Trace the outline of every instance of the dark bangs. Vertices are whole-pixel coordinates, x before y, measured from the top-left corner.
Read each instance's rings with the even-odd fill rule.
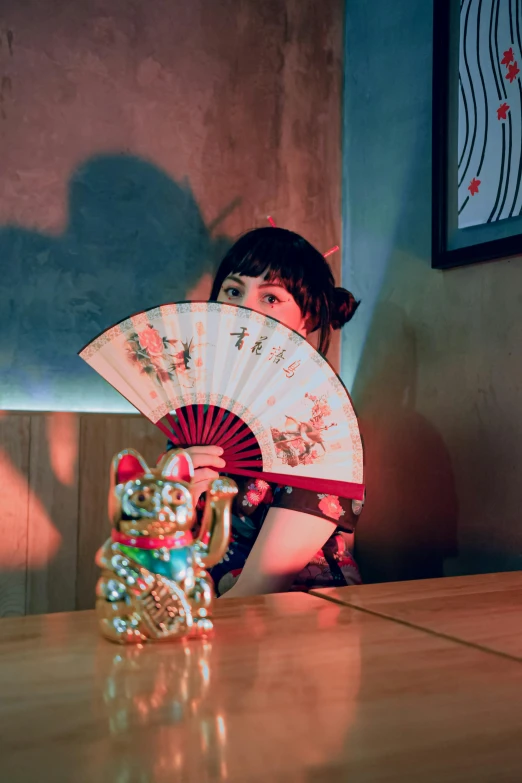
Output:
[[[281,228],[267,227],[253,230],[242,236],[226,254],[217,272],[213,285],[210,298],[216,300],[227,277],[234,274],[252,277],[264,276],[268,283],[276,280],[284,286],[293,297],[300,308],[304,318],[309,321],[311,331],[315,331],[322,319],[323,311],[328,309],[327,292],[335,286],[333,276],[323,256],[306,240],[293,232]]]

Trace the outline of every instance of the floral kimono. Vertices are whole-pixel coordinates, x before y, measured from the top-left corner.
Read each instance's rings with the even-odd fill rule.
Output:
[[[260,479],[241,479],[234,477],[239,489],[232,510],[232,536],[229,548],[222,561],[212,568],[210,572],[219,595],[229,590],[237,580],[270,508],[286,508],[333,521],[332,534],[322,548],[296,577],[291,589],[305,591],[313,587],[343,586],[361,583],[358,567],[348,548],[347,539],[343,534],[353,532],[363,503],[287,486],[273,486]]]

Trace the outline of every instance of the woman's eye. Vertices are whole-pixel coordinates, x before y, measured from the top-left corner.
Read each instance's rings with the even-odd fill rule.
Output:
[[[271,305],[275,304],[279,302],[279,300],[275,295],[271,294],[266,294],[264,298],[264,301]]]
[[[230,298],[236,298],[241,296],[241,292],[235,287],[228,287],[224,289],[225,294]]]

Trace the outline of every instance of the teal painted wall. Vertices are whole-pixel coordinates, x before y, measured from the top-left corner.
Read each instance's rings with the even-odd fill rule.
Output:
[[[358,553],[366,580],[383,580],[522,568],[522,517],[520,512],[522,463],[522,317],[522,258],[443,272],[431,270],[431,133],[432,3],[427,0],[350,1],[346,21],[343,189],[344,250],[343,279],[364,301],[353,323],[344,331],[342,355],[343,374],[352,388],[365,439],[367,459],[368,500],[358,533]]]

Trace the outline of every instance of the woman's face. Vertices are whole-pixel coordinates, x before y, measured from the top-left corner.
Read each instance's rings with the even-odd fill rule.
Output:
[[[304,318],[298,305],[292,295],[276,280],[268,283],[263,276],[257,277],[249,277],[238,274],[234,274],[227,277],[224,281],[218,296],[218,302],[229,303],[246,307],[276,319],[289,328],[295,330],[304,337],[307,333]]]

